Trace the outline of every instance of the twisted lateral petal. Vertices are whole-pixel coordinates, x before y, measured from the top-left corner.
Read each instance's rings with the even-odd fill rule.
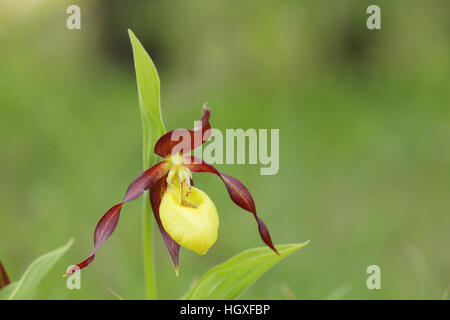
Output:
[[[124,199],[124,202],[128,202],[133,200],[139,197],[156,182],[166,175],[169,169],[169,165],[167,161],[162,161],[149,169],[145,171],[136,178],[129,186]]]
[[[164,161],[157,164],[151,168],[145,171],[134,180],[130,185],[127,190],[124,200],[107,211],[99,221],[95,229],[94,236],[94,247],[89,257],[69,270],[64,276],[66,276],[78,270],[86,267],[94,260],[96,252],[103,243],[108,239],[115,229],[119,220],[121,208],[124,204],[137,198],[144,192],[150,188],[162,178],[164,178],[167,174],[169,166],[167,162]]]
[[[94,248],[88,258],[87,258],[80,263],[68,270],[64,275],[64,277],[78,270],[82,269],[86,267],[94,260],[96,252],[101,245],[108,239],[115,229],[119,220],[120,212],[124,202],[121,202],[113,207],[107,211],[99,221],[95,229],[94,236]]]
[[[210,138],[211,134],[211,127],[209,122],[210,114],[210,110],[204,106],[203,111],[203,115],[199,126],[195,126],[193,130],[183,129],[178,129],[168,132],[159,138],[155,145],[154,152],[158,155],[164,158],[170,155],[175,147],[179,148],[176,153],[179,151],[186,153],[198,147]]]
[[[152,208],[155,218],[167,248],[171,257],[177,274],[178,274],[179,262],[179,251],[180,247],[170,236],[165,230],[161,222],[159,211],[161,200],[166,189],[167,185],[166,178],[164,177],[157,182],[150,190],[150,200]]]
[[[0,260],[0,289],[10,284],[10,281],[7,275],[6,271],[3,266]]]
[[[218,175],[224,183],[233,202],[243,209],[252,213],[257,222],[260,235],[265,244],[271,248],[276,253],[278,253],[272,242],[269,232],[265,224],[257,215],[254,201],[249,191],[241,182],[234,178],[218,171],[211,165],[196,157],[192,156],[185,156],[183,159],[185,163],[184,165],[193,172],[209,172]]]

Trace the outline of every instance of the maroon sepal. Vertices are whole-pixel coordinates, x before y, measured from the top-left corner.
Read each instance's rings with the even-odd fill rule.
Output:
[[[134,180],[130,185],[127,190],[124,200],[107,211],[99,221],[95,229],[94,236],[94,247],[89,257],[66,272],[63,276],[66,276],[78,270],[85,268],[94,260],[96,252],[99,248],[111,235],[115,229],[119,220],[121,209],[124,203],[131,201],[139,197],[144,192],[150,188],[159,180],[167,175],[168,169],[168,163],[164,161],[157,164],[151,168],[145,171]]]
[[[260,235],[265,244],[271,248],[275,253],[279,254],[272,242],[269,232],[265,224],[257,215],[254,201],[249,191],[241,182],[234,178],[218,171],[211,165],[196,157],[192,156],[184,156],[185,166],[193,172],[207,172],[215,174],[219,176],[225,184],[232,201],[240,207],[252,213],[257,222]]]
[[[1,289],[6,286],[10,284],[10,281],[6,272],[6,271],[3,266],[0,260],[0,289]]]
[[[168,132],[159,138],[155,145],[154,152],[161,157],[165,158],[172,154],[172,152],[176,153],[180,152],[185,154],[198,147],[210,138],[211,134],[211,127],[209,122],[210,114],[210,110],[204,106],[203,111],[203,115],[200,122],[201,126],[196,126],[193,130],[183,129],[178,129]],[[185,137],[188,141],[183,141]]]
[[[166,189],[167,185],[166,178],[164,177],[157,182],[150,190],[150,200],[155,219],[157,223],[165,243],[173,262],[175,270],[178,275],[179,261],[179,255],[180,245],[175,242],[165,230],[160,219],[159,213],[159,209],[162,197]]]

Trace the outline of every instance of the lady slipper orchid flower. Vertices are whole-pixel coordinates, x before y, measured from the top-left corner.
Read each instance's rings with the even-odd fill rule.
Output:
[[[149,195],[153,213],[177,272],[179,264],[179,250],[181,246],[203,255],[210,249],[217,239],[219,224],[219,219],[216,207],[213,202],[205,192],[193,186],[192,172],[208,172],[217,175],[224,183],[232,201],[240,207],[252,213],[256,220],[261,238],[274,252],[278,254],[273,244],[267,228],[263,221],[257,216],[254,201],[250,193],[244,185],[236,179],[218,171],[211,165],[196,157],[186,154],[210,139],[211,133],[211,127],[209,122],[210,110],[204,107],[201,121],[197,122],[193,130],[183,129],[177,129],[164,134],[155,144],[154,153],[165,159],[158,163],[138,176],[129,186],[123,201],[109,209],[99,221],[94,232],[94,247],[89,257],[69,270],[65,276],[70,274],[89,265],[93,260],[97,251],[104,241],[108,239],[115,229],[119,219],[121,209],[124,204],[140,197],[146,190],[150,189]]]

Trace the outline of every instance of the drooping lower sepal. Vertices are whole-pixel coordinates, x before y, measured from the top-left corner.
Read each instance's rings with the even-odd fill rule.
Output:
[[[160,217],[159,210],[162,198],[167,187],[167,183],[165,177],[156,182],[155,184],[150,190],[149,196],[154,216],[162,236],[172,260],[174,265],[176,273],[178,277],[179,263],[179,255],[180,245],[175,242],[165,230],[162,224]]]

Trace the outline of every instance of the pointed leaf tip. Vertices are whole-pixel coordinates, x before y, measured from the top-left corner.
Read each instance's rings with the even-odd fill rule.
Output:
[[[153,153],[153,147],[158,139],[165,133],[164,124],[162,120],[160,102],[160,82],[158,73],[155,65],[150,56],[134,33],[129,28],[128,32],[132,48],[136,77],[139,102],[141,117],[143,128],[143,138],[144,168],[148,168],[154,164],[156,157]]]
[[[65,245],[47,253],[41,256],[35,260],[30,264],[21,278],[16,284],[10,295],[8,299],[12,300],[15,299],[29,299],[31,293],[38,286],[41,281],[48,273],[51,269],[63,255],[70,247],[73,243],[73,239],[70,239]]]
[[[242,252],[221,264],[212,268],[203,275],[200,279],[182,298],[187,300],[208,299],[220,300],[235,299],[239,298],[248,288],[268,270],[285,258],[296,251],[308,245],[309,241],[298,244],[293,244],[277,245],[276,247],[280,255],[274,255],[270,248],[264,247],[250,249]]]

